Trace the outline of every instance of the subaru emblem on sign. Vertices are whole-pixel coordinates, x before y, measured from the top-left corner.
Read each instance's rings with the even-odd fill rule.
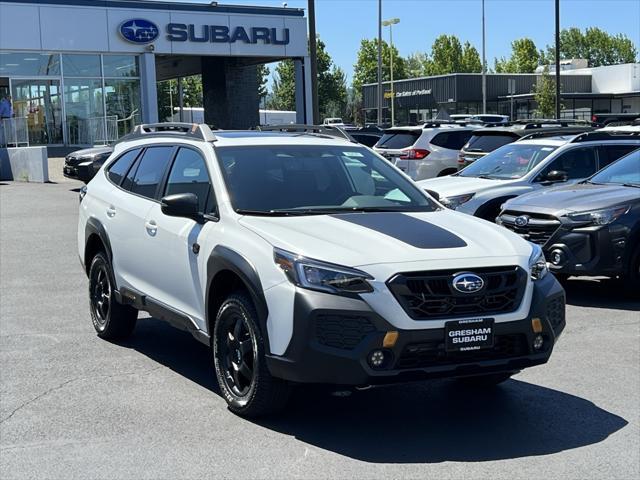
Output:
[[[142,44],[150,43],[157,39],[159,35],[159,29],[155,24],[147,20],[141,19],[134,19],[132,20],[127,20],[121,24],[119,30],[122,37],[126,40],[133,43]]]
[[[523,227],[526,226],[529,222],[529,217],[525,215],[522,215],[515,218],[515,225],[519,227]]]
[[[470,273],[463,273],[454,277],[452,283],[454,289],[462,293],[474,293],[480,291],[484,286],[484,280],[476,274]]]

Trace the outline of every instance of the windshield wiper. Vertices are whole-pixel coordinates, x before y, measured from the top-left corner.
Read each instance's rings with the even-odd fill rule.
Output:
[[[623,183],[622,186],[629,187],[640,188],[640,184],[627,183]]]
[[[266,211],[262,210],[240,209],[235,209],[235,212],[241,215],[264,216],[285,216],[287,212],[280,212],[276,210],[270,210]]]

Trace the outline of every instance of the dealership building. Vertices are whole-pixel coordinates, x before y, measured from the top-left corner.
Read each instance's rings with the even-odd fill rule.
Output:
[[[286,59],[293,59],[296,76],[296,101],[297,121],[302,123],[311,118],[310,73],[307,43],[307,25],[303,9],[193,3],[132,0],[96,1],[64,0],[0,0],[0,97],[11,95],[14,119],[6,123],[5,133],[15,130],[22,135],[14,144],[27,143],[31,145],[87,145],[115,140],[137,123],[158,121],[157,82],[202,74],[205,122],[221,128],[249,128],[259,124],[258,65]]]
[[[592,115],[598,113],[640,113],[640,64],[636,63],[589,68],[584,60],[568,60],[562,62],[561,79],[562,117],[590,120]],[[429,120],[443,110],[450,114],[473,114],[482,113],[482,75],[478,73],[461,73],[455,74],[407,79],[394,82],[394,101],[396,124],[414,123]],[[507,115],[514,119],[524,119],[534,117],[537,106],[532,91],[541,74],[486,74],[487,113]],[[363,107],[366,120],[375,122],[377,118],[377,84],[365,84],[363,88]],[[384,94],[383,117],[388,124],[390,118],[391,88],[389,82],[383,82]]]

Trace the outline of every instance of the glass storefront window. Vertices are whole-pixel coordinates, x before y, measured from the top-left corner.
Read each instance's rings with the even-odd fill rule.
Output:
[[[135,77],[139,76],[138,57],[133,55],[103,55],[103,61],[104,77]]]
[[[109,129],[115,128],[119,137],[130,132],[136,124],[140,123],[140,83],[138,79],[105,79],[105,88],[106,116]]]
[[[63,143],[62,126],[62,112],[60,84],[59,80],[16,80],[12,80],[13,105],[15,117],[26,117],[30,143],[35,145],[58,144]]]
[[[60,71],[59,54],[20,53],[12,53],[2,52],[0,55],[0,76],[30,76],[28,75],[38,76],[59,75]]]
[[[62,57],[63,73],[65,77],[101,77],[100,59],[100,55],[68,54],[63,54]]]
[[[64,85],[64,95],[67,136],[67,142],[71,144],[87,145],[104,144],[110,141],[105,130],[104,111],[102,84],[101,79],[81,79],[65,78]]]

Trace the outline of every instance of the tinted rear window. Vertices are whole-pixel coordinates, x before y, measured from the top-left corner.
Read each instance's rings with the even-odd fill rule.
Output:
[[[468,144],[465,150],[470,151],[484,152],[487,153],[507,144],[511,143],[517,140],[517,136],[506,134],[492,134],[490,135],[473,135],[470,139]]]
[[[420,131],[403,131],[393,130],[385,133],[376,145],[377,147],[391,149],[403,149],[412,146],[419,138],[422,132]]]
[[[465,145],[472,135],[472,131],[466,130],[468,131],[459,131],[443,132],[436,135],[430,142],[431,144],[445,148],[455,150],[459,150]]]
[[[114,162],[110,165],[108,172],[108,176],[111,181],[116,184],[119,185],[137,156],[140,150],[139,149],[135,149],[130,151],[126,152],[122,155]]]

